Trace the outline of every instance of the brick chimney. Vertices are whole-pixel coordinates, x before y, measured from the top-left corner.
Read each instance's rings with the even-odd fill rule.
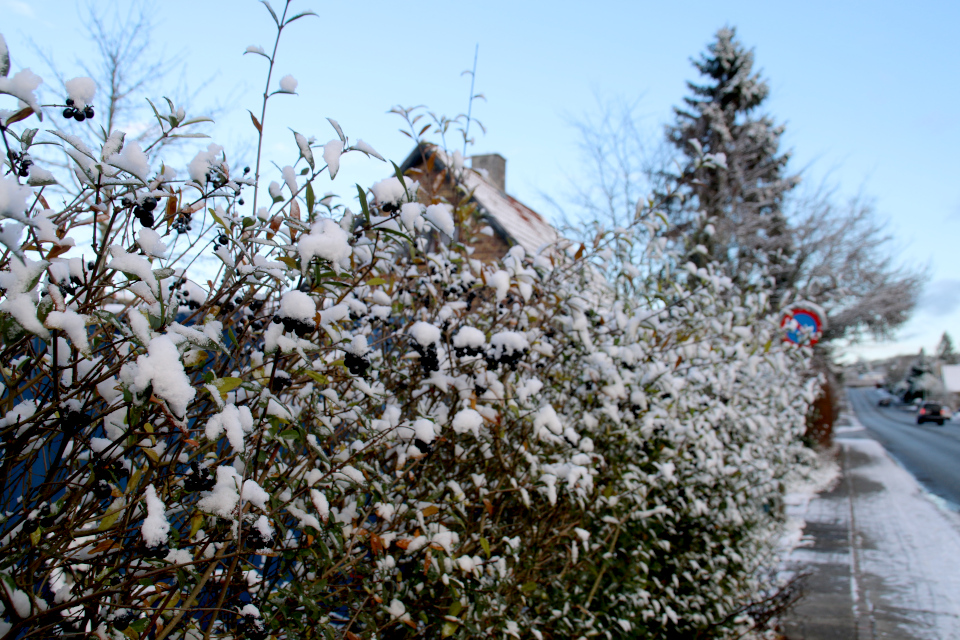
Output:
[[[494,153],[490,154],[476,155],[471,157],[471,167],[475,170],[486,172],[486,177],[488,182],[495,186],[501,191],[506,192],[505,187],[505,181],[506,159],[499,154]]]

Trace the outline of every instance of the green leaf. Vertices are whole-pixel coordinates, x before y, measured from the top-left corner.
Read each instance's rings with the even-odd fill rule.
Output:
[[[368,280],[366,284],[370,286],[383,285],[387,284],[386,280],[380,277],[375,277]]]
[[[279,437],[284,439],[291,440],[298,440],[300,436],[299,432],[294,429],[288,429],[279,433]]]
[[[523,593],[527,594],[531,593],[537,589],[538,585],[537,583],[532,581],[528,581],[521,586],[520,589]]]
[[[242,226],[244,229],[252,226],[255,224],[254,220],[250,217],[244,217],[242,220]]]
[[[361,208],[363,213],[367,224],[369,225],[370,217],[368,204],[365,192],[361,186],[358,183],[357,186]]]
[[[328,377],[313,371],[304,371],[303,373],[312,379],[319,384],[324,385],[329,383]]]
[[[24,151],[28,149],[32,143],[34,138],[38,131],[38,129],[32,129],[28,128],[23,131],[20,138],[20,142],[21,146]]]
[[[261,0],[261,1],[270,13],[275,23],[279,28],[280,22],[278,17],[276,13],[271,6],[267,0]]]
[[[441,634],[443,638],[449,637],[458,631],[459,625],[451,621],[445,621],[443,625],[442,624]]]
[[[448,615],[453,616],[458,616],[461,611],[463,607],[461,602],[459,600],[455,600],[451,605],[448,611]]]
[[[135,631],[139,634],[142,634],[146,628],[149,622],[149,618],[143,617],[130,623],[129,627]]]
[[[277,259],[291,269],[298,269],[298,264],[296,259],[286,256],[278,256]]]
[[[315,194],[312,186],[312,182],[308,182],[306,186],[306,202],[308,214],[312,215],[315,203]]]
[[[390,161],[394,168],[396,177],[397,177],[404,189],[407,193],[408,199],[410,194],[407,192],[407,188],[403,174],[399,167],[394,161]]]
[[[173,268],[167,267],[153,270],[154,276],[159,280],[165,279],[174,276],[176,272]]]
[[[235,377],[217,378],[211,383],[218,391],[225,400],[227,393],[239,387],[242,383],[242,379]]]
[[[490,546],[488,540],[484,537],[480,537],[480,543],[488,559],[491,555],[491,551]],[[450,615],[456,615],[455,613]]]
[[[216,222],[227,230],[229,231],[230,227],[218,216],[213,208],[208,208],[209,213],[214,220]]]
[[[308,16],[318,16],[315,12],[309,10],[300,13],[290,18],[286,21],[285,25],[288,25],[298,19]]]

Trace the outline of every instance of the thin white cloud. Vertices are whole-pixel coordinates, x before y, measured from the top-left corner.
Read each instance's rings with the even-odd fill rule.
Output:
[[[3,0],[2,6],[22,16],[29,18],[36,18],[36,13],[31,5],[21,0]]]
[[[918,311],[937,317],[949,315],[960,307],[960,279],[941,279],[931,282],[926,286],[917,306]]]

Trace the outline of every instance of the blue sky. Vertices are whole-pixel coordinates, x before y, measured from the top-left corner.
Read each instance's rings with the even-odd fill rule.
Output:
[[[381,1],[328,3],[300,0],[294,10],[313,9],[322,17],[296,22],[281,44],[276,77],[289,73],[299,80],[298,96],[282,96],[273,103],[266,122],[270,155],[296,154],[287,126],[325,141],[335,135],[324,118],[337,118],[352,139],[362,138],[398,164],[410,149],[409,140],[397,133],[401,120],[386,113],[392,106],[424,104],[439,114],[454,115],[466,110],[470,79],[460,73],[471,66],[476,43],[480,48],[476,90],[487,98],[473,107],[488,132],[477,137],[474,153],[499,152],[508,158],[507,190],[539,211],[550,212],[543,194],[562,197],[580,173],[578,136],[570,121],[597,111],[597,99],[636,101],[643,122],[653,137],[685,94],[685,81],[696,78],[688,60],[701,52],[719,26],[736,26],[741,40],[756,51],[756,61],[772,87],[766,110],[787,127],[784,141],[809,183],[827,176],[846,194],[862,193],[874,199],[879,214],[889,221],[897,253],[906,262],[930,266],[930,281],[917,312],[892,343],[860,345],[850,353],[870,357],[934,347],[944,329],[960,339],[960,280],[955,257],[960,246],[960,171],[956,31],[960,21],[960,2],[928,2],[912,6],[891,2],[545,2],[401,3]],[[254,0],[165,0],[155,19],[154,41],[168,53],[183,53],[185,64],[173,75],[191,87],[203,87],[196,104],[227,101],[213,136],[229,145],[253,132],[246,109],[258,111],[265,61],[241,55],[248,44],[271,45],[271,19]],[[0,0],[2,26],[16,69],[27,65],[43,76],[43,66],[25,43],[28,36],[48,50],[68,76],[79,75],[78,59],[92,55],[79,25],[77,4],[66,0]],[[354,181],[366,185],[384,175],[382,166],[356,158],[347,162],[332,189],[348,195]]]

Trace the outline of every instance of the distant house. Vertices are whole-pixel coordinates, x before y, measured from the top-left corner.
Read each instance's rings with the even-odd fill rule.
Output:
[[[960,365],[941,364],[941,379],[946,390],[955,400],[960,392]]]
[[[474,205],[475,222],[479,222],[481,231],[470,243],[474,250],[472,258],[487,262],[502,258],[512,246],[521,245],[528,254],[535,254],[543,247],[557,242],[562,237],[542,216],[506,193],[506,159],[497,153],[470,157],[471,165],[454,172],[449,156],[434,145],[421,144],[411,152],[400,167],[402,172],[415,178],[427,194],[454,202],[466,192],[468,200],[465,204]],[[458,190],[457,180],[462,190]]]

